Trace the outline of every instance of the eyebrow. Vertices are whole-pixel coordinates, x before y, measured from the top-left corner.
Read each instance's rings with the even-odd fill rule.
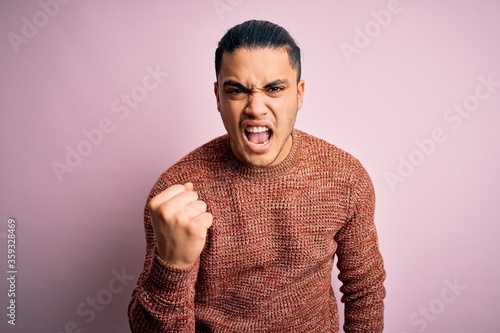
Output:
[[[252,90],[242,84],[236,81],[232,80],[227,80],[223,82],[223,87],[229,86],[233,86],[243,91],[247,92]]]
[[[233,86],[243,91],[249,91],[253,90],[249,88],[238,82],[234,80],[227,80],[223,82],[223,87],[229,86]],[[286,79],[277,79],[268,83],[262,88],[260,89],[266,89],[279,85],[283,84],[287,84],[290,82]]]

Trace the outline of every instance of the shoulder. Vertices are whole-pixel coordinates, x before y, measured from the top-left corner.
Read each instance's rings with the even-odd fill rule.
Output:
[[[355,177],[361,173],[366,172],[360,161],[350,153],[322,139],[304,132],[296,130],[300,143],[301,159],[303,164],[310,165],[315,165],[320,168],[329,172],[351,178]]]
[[[297,131],[300,142],[300,167],[308,177],[318,178],[322,179],[336,188],[343,188],[348,195],[356,197],[362,193],[360,192],[373,194],[374,190],[372,181],[367,171],[358,159],[351,154],[340,148],[324,140],[301,131]]]
[[[346,193],[348,197],[348,212],[351,217],[354,212],[361,205],[373,208],[375,200],[375,194],[372,181],[367,171],[358,159],[349,153],[324,140],[300,131],[301,139],[301,159],[305,168],[314,168],[324,176],[333,187],[344,189],[341,193]]]

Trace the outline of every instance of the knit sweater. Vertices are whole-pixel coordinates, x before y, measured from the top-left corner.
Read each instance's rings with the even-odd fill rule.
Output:
[[[173,184],[191,182],[213,217],[204,249],[199,259],[192,267],[183,269],[171,266],[162,260],[155,251],[156,241],[149,212],[145,208],[146,255],[143,273],[139,276],[129,307],[129,321],[132,332],[329,332],[339,332],[338,315],[336,300],[331,285],[331,277],[334,255],[338,257],[339,278],[341,282],[342,301],[345,305],[345,332],[383,332],[384,269],[373,219],[375,198],[372,183],[367,173],[358,160],[335,146],[298,130],[292,130],[293,144],[289,154],[281,164],[265,168],[258,168],[243,164],[232,153],[227,135],[217,138],[193,151],[161,175],[151,192],[148,200]]]

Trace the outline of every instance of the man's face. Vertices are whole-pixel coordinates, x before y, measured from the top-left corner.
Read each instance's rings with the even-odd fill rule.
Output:
[[[297,112],[302,106],[304,87],[304,81],[297,82],[297,71],[292,68],[285,48],[277,49],[268,48],[256,49],[241,48],[232,53],[224,53],[218,80],[214,85],[214,89],[221,118],[228,133],[232,150],[238,159],[248,164],[259,167],[273,166],[283,161],[290,151],[292,144],[291,134],[295,123]]]

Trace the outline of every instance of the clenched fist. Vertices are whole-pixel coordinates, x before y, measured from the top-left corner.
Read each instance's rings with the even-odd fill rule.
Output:
[[[151,214],[153,226],[157,241],[157,251],[159,255],[164,261],[173,266],[180,268],[187,268],[193,265],[200,255],[204,246],[207,234],[207,230],[211,227],[213,218],[211,214],[207,211],[207,206],[205,202],[200,200],[197,193],[193,189],[193,184],[189,182],[183,185],[177,184],[168,188],[150,200],[148,207]]]

